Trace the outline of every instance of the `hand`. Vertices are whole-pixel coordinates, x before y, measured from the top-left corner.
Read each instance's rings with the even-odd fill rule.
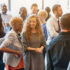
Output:
[[[18,56],[22,55],[22,53],[18,51],[17,50],[17,54]]]
[[[19,57],[19,55],[13,54],[17,57]]]
[[[38,52],[42,54],[42,49],[41,48],[37,48],[36,51],[37,52]]]

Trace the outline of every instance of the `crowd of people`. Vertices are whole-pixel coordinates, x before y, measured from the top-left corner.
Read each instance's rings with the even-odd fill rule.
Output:
[[[19,16],[17,17],[18,16],[13,17],[13,16],[8,14],[7,11],[7,6],[4,4],[2,7],[2,11],[0,15],[0,70],[4,70],[5,67],[6,69],[7,70],[45,70],[45,66],[47,66],[47,70],[70,70],[70,63],[69,65],[70,57],[70,13],[63,14],[63,11],[61,5],[57,4],[55,4],[52,8],[52,10],[48,7],[45,8],[45,10],[40,10],[39,12],[38,6],[35,2],[31,7],[32,12],[29,15],[27,9],[25,7],[21,7],[19,11]],[[45,56],[47,56],[46,61],[47,65],[45,65]],[[50,12],[53,12],[53,15],[50,14]]]

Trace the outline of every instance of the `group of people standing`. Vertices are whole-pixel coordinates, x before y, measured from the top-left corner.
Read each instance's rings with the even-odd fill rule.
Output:
[[[62,16],[62,10],[61,5],[54,5],[52,9],[54,16],[50,16],[49,11],[50,13],[50,9],[48,7],[46,8],[47,12],[44,10],[40,11],[38,10],[38,6],[37,4],[33,4],[31,8],[32,9],[32,13],[29,15],[27,15],[27,11],[25,7],[23,7],[21,8],[19,13],[20,15],[20,17],[15,17],[11,19],[9,15],[8,14],[8,18],[7,19],[7,14],[6,15],[7,9],[5,4],[3,7],[3,11],[5,11],[1,14],[0,19],[0,29],[1,27],[0,35],[2,34],[1,38],[0,39],[0,52],[1,50],[0,55],[2,52],[3,58],[3,62],[1,57],[2,65],[4,61],[4,63],[7,70],[45,70],[45,64],[44,60],[45,56],[45,51],[44,53],[45,49],[47,53],[47,70],[66,70],[69,62],[70,60],[70,49],[69,45],[70,45],[69,43],[70,39],[69,35],[70,29],[69,31],[70,27],[70,22],[69,17],[70,19],[70,13],[66,14]],[[4,28],[9,27],[10,29],[7,33],[7,31],[5,32],[6,29]],[[5,20],[8,19],[11,22],[5,22],[4,24],[4,20]],[[0,66],[1,70],[2,70],[2,66]],[[4,19],[2,22],[2,18]],[[5,27],[5,23],[7,23],[6,25]],[[25,52],[25,57],[24,55]],[[3,13],[4,15],[2,15]],[[4,16],[5,14],[6,16]],[[24,60],[25,58],[25,62]]]

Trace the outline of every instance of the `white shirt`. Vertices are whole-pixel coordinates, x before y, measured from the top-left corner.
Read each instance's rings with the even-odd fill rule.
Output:
[[[1,14],[3,22],[5,34],[6,33],[9,31],[10,31],[10,26],[7,26],[7,24],[9,24],[12,17],[11,15],[7,14]]]
[[[19,50],[17,51],[23,52],[23,47],[19,41],[17,36],[16,32],[15,32],[12,30],[8,32],[5,37],[4,40],[0,46],[0,48],[3,48],[5,46],[10,49],[15,50]],[[8,53],[4,52],[3,57],[3,61],[4,63],[10,65],[8,66],[17,67],[20,61],[21,57],[22,56],[18,56],[18,57],[13,54]],[[0,40],[0,44],[1,42],[3,40]]]
[[[47,32],[48,36],[47,43],[48,45],[52,39],[58,35],[58,32],[56,31],[59,31],[58,20],[55,16],[51,16],[53,17],[50,17],[46,24]]]

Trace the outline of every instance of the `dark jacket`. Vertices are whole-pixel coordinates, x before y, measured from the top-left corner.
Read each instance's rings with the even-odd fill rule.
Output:
[[[48,47],[48,51],[47,49],[48,53],[48,62],[47,67],[48,65],[47,70],[68,70],[67,69],[67,67],[70,60],[70,32],[67,32],[63,33],[65,32],[60,32],[58,36],[51,41],[49,46]],[[51,69],[51,68],[52,68],[53,69]]]

